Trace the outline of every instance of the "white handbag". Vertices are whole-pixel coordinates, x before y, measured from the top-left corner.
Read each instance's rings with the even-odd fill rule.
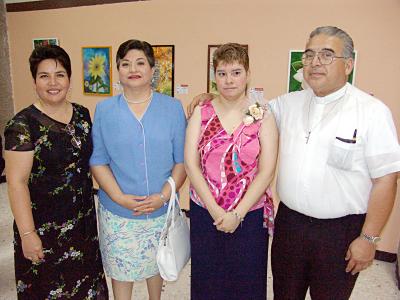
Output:
[[[175,183],[172,177],[168,177],[168,181],[171,186],[171,196],[169,201],[165,225],[164,225],[159,242],[157,254],[157,262],[160,274],[163,279],[167,281],[176,281],[180,272],[190,259],[190,233],[188,224],[185,217],[180,208],[176,193]]]

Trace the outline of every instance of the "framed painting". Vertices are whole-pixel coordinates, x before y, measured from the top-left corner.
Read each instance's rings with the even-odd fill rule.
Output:
[[[57,38],[36,38],[32,40],[33,45],[33,49],[34,49],[39,46],[55,45],[59,45],[59,42]]]
[[[289,53],[288,76],[287,92],[299,91],[308,88],[308,84],[304,81],[303,72],[303,66],[301,58],[304,50],[290,50]],[[353,53],[354,62],[354,66],[352,71],[349,76],[348,81],[351,85],[355,83],[355,76],[357,56],[357,52],[356,49]]]
[[[85,95],[102,96],[107,96],[112,95],[112,83],[111,54],[111,47],[82,47],[83,78],[83,92]]]
[[[155,58],[155,72],[153,78],[152,84],[152,88],[157,92],[165,94],[172,97],[174,96],[174,45],[152,45],[153,49]]]
[[[207,92],[209,93],[218,94],[217,88],[216,85],[214,69],[213,62],[213,55],[215,51],[220,45],[208,45],[208,53],[207,68],[208,66],[207,75]],[[241,45],[244,47],[248,50],[248,45]]]

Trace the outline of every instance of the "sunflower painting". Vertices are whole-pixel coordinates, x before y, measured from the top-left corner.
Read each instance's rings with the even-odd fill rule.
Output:
[[[84,94],[88,95],[103,96],[111,95],[112,91],[111,86],[111,65],[110,61],[111,53],[111,47],[82,47],[83,71],[83,88]]]
[[[174,97],[174,45],[153,45],[152,47],[154,52],[155,60],[155,72],[153,77],[152,86],[155,91],[161,93]]]

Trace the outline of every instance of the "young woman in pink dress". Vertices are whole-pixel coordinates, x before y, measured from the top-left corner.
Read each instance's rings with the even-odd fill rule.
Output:
[[[273,232],[273,205],[268,188],[274,176],[278,144],[278,134],[274,118],[267,108],[257,103],[252,104],[245,93],[249,79],[249,61],[247,50],[239,44],[228,43],[221,46],[215,51],[213,59],[216,82],[219,96],[195,109],[187,127],[185,150],[185,162],[186,170],[191,182],[191,235],[192,251],[191,300],[202,299],[266,299],[266,285],[268,242],[268,231]]]

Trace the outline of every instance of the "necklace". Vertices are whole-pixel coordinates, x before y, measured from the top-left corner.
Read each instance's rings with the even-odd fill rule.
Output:
[[[126,97],[124,93],[123,92],[123,96],[125,100],[125,101],[131,104],[139,104],[147,102],[152,98],[153,94],[153,90],[151,90],[150,96],[144,100],[136,101],[130,100],[129,101]]]
[[[308,109],[307,120],[308,131],[306,137],[305,135],[306,143],[307,144],[308,144],[312,131],[318,127],[321,123],[324,120],[328,117],[338,104],[345,96],[343,95],[341,99],[338,99],[334,105],[331,108],[316,124],[311,127],[310,126],[310,115],[311,105],[313,97],[310,98],[309,107]]]

